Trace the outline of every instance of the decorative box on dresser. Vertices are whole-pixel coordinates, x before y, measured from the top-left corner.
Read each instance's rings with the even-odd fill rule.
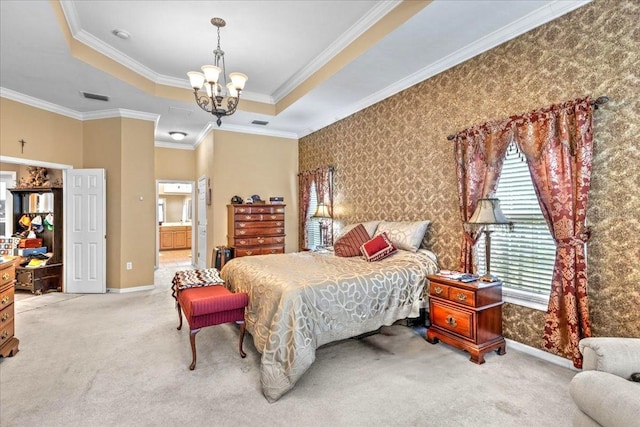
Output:
[[[480,281],[466,283],[436,275],[428,275],[429,285],[429,310],[431,326],[427,332],[427,341],[435,345],[440,340],[448,344],[468,352],[471,356],[470,361],[479,364],[485,363],[484,354],[495,349],[499,355],[504,355],[506,351],[506,346],[502,331],[502,282],[498,281],[489,283]]]
[[[0,356],[5,357],[15,355],[18,351],[19,340],[14,335],[14,294],[15,272],[15,264],[13,260],[0,263]]]
[[[227,206],[228,210],[228,246],[235,248],[235,257],[270,254],[284,253],[285,245],[285,205],[267,204],[236,204]]]

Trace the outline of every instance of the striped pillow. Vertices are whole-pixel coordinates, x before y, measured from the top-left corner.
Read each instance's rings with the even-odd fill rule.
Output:
[[[352,257],[361,255],[360,249],[361,245],[368,241],[370,237],[363,224],[359,224],[337,240],[334,244],[334,251],[336,256],[343,257]]]

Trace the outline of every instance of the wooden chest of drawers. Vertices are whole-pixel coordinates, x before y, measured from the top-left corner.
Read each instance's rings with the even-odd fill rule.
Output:
[[[228,211],[228,246],[234,247],[236,257],[267,254],[284,253],[285,243],[285,205],[249,204],[237,204],[235,205],[227,205]]]
[[[16,281],[15,288],[21,290],[28,290],[38,295],[49,290],[58,291],[62,291],[62,275],[63,273],[62,264],[48,264],[43,267],[33,268],[28,268],[18,267],[16,270]]]
[[[427,340],[435,345],[439,340],[470,353],[472,362],[480,364],[484,363],[484,354],[495,349],[501,355],[505,354],[506,346],[502,333],[502,282],[485,283],[479,281],[468,283],[452,280],[436,275],[429,275],[429,309],[431,325],[427,332]]]
[[[18,351],[19,340],[14,335],[14,293],[15,271],[15,265],[13,261],[0,263],[0,356],[5,357],[15,355]]]

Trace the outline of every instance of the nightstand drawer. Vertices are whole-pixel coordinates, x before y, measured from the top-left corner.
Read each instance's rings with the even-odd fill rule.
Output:
[[[472,311],[471,313],[441,304],[439,302],[431,301],[431,311],[433,324],[449,331],[467,338],[471,340],[475,339],[473,327],[474,321]]]
[[[441,298],[448,299],[449,295],[449,291],[450,287],[442,284],[431,281],[430,284],[429,291],[430,295],[436,296]]]
[[[0,347],[11,338],[14,336],[14,321],[12,318],[11,320],[4,324],[0,324]]]
[[[2,328],[7,325],[10,321],[13,321],[14,315],[14,307],[10,306],[7,306],[0,310],[0,328]]]
[[[10,286],[0,293],[0,310],[10,305],[14,302],[14,286]]]
[[[454,288],[450,288],[449,291],[448,299],[457,303],[465,305],[472,307],[475,307],[476,304],[475,297],[476,294],[474,292],[462,289]]]
[[[0,271],[0,287],[5,284],[13,281],[15,277],[15,269],[13,268],[7,268]]]

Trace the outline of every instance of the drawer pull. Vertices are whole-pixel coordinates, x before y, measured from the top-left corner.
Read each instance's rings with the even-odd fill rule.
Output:
[[[3,322],[7,321],[9,317],[9,313],[4,313],[1,318],[0,321]]]
[[[246,255],[252,255],[253,253],[253,251],[246,251]]]
[[[245,218],[246,220],[250,220],[252,218],[251,215],[246,215]]]
[[[271,254],[275,254],[276,252],[276,250],[275,249],[271,249],[270,252]]]
[[[247,243],[247,241],[245,240],[240,240],[239,243],[241,245],[246,245]]]
[[[5,339],[9,336],[9,332],[6,330],[5,330],[0,337],[0,339],[4,340]]]
[[[0,304],[4,304],[3,305],[8,303],[10,299],[11,298],[7,295],[5,295],[0,302],[2,303]]]
[[[457,326],[457,323],[454,317],[450,315],[448,315],[446,319],[446,321],[450,326],[455,327]]]
[[[265,239],[258,239],[258,243],[263,244],[265,241]]]
[[[278,222],[277,221],[276,226],[281,226],[282,224],[282,222]]]
[[[238,234],[241,235],[242,235],[246,234],[246,230],[239,230]]]
[[[457,299],[460,301],[465,301],[467,298],[468,297],[464,294],[458,293],[457,295]]]
[[[10,277],[9,273],[6,273],[6,272],[2,274],[2,279],[3,281],[8,279]]]
[[[435,293],[439,295],[440,294],[442,294],[443,290],[441,287],[437,286],[434,289]]]
[[[271,215],[271,219],[277,219],[277,216],[275,215]]]
[[[239,223],[238,226],[242,228],[246,226],[246,224],[244,223]]]
[[[244,208],[240,208],[239,207],[238,212],[242,213],[246,211]]]

